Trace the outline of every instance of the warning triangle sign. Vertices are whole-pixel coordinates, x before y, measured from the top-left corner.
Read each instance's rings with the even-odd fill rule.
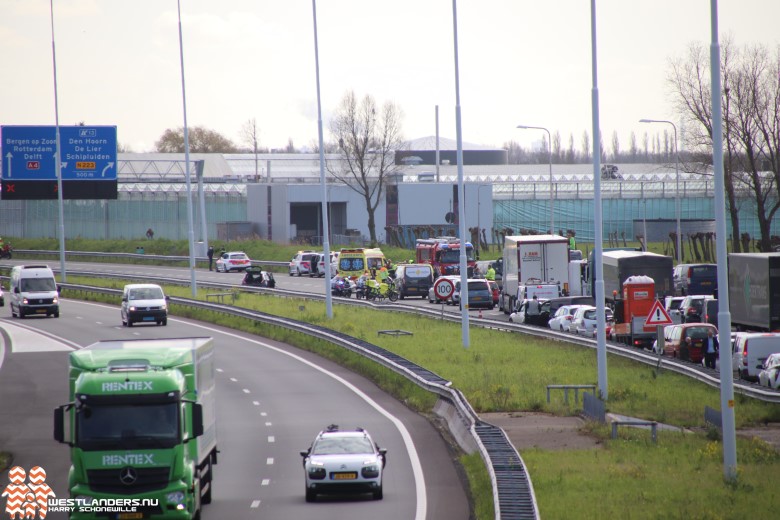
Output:
[[[653,305],[646,319],[645,326],[659,325],[670,325],[674,323],[659,300],[656,300]]]

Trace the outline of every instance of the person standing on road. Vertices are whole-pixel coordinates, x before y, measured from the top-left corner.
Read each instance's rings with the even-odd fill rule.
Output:
[[[214,247],[210,245],[207,251],[207,255],[209,264],[209,271],[212,271],[213,260],[214,252]]]
[[[526,317],[525,322],[530,324],[532,323],[536,323],[540,314],[540,306],[537,295],[533,295],[532,300],[527,303],[526,310]]]
[[[489,265],[485,275],[485,278],[490,281],[495,281],[495,277],[496,273],[492,263]]]
[[[705,366],[712,369],[716,369],[716,356],[718,355],[719,347],[719,343],[717,337],[714,336],[714,330],[709,328],[707,340],[705,340],[704,351],[704,356]]]

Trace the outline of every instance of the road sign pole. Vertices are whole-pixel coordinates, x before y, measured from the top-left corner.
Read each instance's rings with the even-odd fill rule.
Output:
[[[663,325],[657,325],[657,331],[656,329],[657,337],[656,346],[658,355],[657,368],[657,373],[660,372],[661,366],[661,361],[664,348],[665,344],[664,327]]]

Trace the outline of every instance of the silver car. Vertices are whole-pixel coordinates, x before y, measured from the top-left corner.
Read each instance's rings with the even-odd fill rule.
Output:
[[[380,449],[367,432],[361,428],[350,430],[339,430],[338,425],[330,425],[327,429],[319,433],[309,449],[301,452],[305,474],[305,497],[307,502],[313,502],[318,494],[339,493],[372,493],[374,500],[381,500],[383,496],[382,478],[386,460],[386,449]]]

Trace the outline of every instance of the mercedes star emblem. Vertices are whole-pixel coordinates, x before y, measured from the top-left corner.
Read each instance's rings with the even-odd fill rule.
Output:
[[[134,484],[137,479],[137,474],[135,470],[131,467],[126,467],[121,469],[119,475],[119,479],[121,483],[127,486]]]

